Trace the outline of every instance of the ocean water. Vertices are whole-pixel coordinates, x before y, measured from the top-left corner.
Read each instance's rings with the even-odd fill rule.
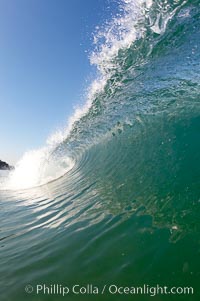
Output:
[[[90,55],[91,64],[95,64],[98,70],[98,75],[89,88],[85,106],[76,111],[69,121],[68,126],[48,139],[47,144],[41,149],[27,152],[18,163],[15,170],[0,178],[0,301],[8,301],[113,300],[200,300],[200,228],[199,224],[200,208],[200,7],[199,1],[168,0],[164,1],[124,0],[119,3],[119,13],[94,33],[95,50]],[[160,294],[147,293],[137,294],[114,292],[114,286],[119,287],[174,287],[193,287],[193,294]],[[42,291],[37,292],[37,285],[51,287],[56,286],[69,288],[69,292],[64,296],[57,290],[50,293]],[[76,288],[74,293],[72,288],[75,284],[81,287],[90,286],[85,293]],[[98,287],[99,291],[96,295],[94,287]]]

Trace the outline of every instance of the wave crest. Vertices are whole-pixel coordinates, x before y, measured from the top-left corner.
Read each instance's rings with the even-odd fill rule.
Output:
[[[177,14],[180,18],[188,12],[187,1],[179,0],[160,1],[144,0],[122,0],[119,4],[118,14],[94,33],[94,39],[95,49],[90,56],[90,62],[97,67],[98,73],[97,77],[89,87],[84,107],[76,109],[74,115],[70,117],[66,128],[57,132],[48,139],[46,146],[41,149],[27,152],[17,164],[15,170],[10,175],[7,181],[2,184],[2,189],[21,189],[43,184],[59,177],[72,168],[77,158],[89,146],[97,142],[104,134],[112,136],[113,130],[118,124],[133,124],[141,119],[141,114],[151,114],[168,109],[170,105],[175,103],[173,85],[179,85],[181,78],[175,80],[170,78],[170,88],[159,74],[154,64],[152,69],[153,54],[158,44],[165,45],[163,36],[171,34],[167,29],[169,21]],[[162,101],[155,95],[162,90]],[[164,70],[163,75],[174,66],[171,63],[169,70]],[[192,85],[187,82],[185,90]],[[183,6],[184,12],[180,12]]]

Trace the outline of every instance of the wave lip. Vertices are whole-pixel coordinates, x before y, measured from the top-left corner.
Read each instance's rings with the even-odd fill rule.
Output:
[[[4,182],[3,189],[26,189],[45,184],[51,181],[60,177],[70,170],[74,166],[73,160],[68,157],[61,158],[52,158],[48,148],[44,148],[42,149],[36,150],[25,153],[21,160],[17,164],[15,170],[12,171]]]
[[[91,64],[95,65],[98,71],[97,77],[89,87],[85,105],[75,111],[74,115],[69,118],[68,126],[63,130],[58,131],[48,139],[46,146],[40,149],[27,152],[17,164],[16,168],[2,185],[1,189],[15,189],[28,188],[49,182],[61,176],[73,167],[78,157],[92,145],[99,142],[103,137],[110,135],[117,124],[136,124],[138,120],[142,120],[141,116],[148,114],[155,114],[168,109],[172,103],[176,110],[182,102],[178,96],[193,89],[187,84],[183,86],[184,77],[190,76],[188,71],[191,65],[186,66],[186,62],[178,57],[176,66],[172,65],[175,60],[166,59],[161,48],[166,48],[165,45],[172,45],[168,37],[174,35],[173,28],[168,29],[169,21],[176,17],[182,19],[191,15],[186,1],[180,0],[165,1],[139,0],[121,0],[119,7],[119,13],[109,22],[95,33],[94,38],[95,49],[90,57]],[[195,64],[191,72],[198,79],[194,68],[198,63]],[[186,50],[184,58],[187,58]]]

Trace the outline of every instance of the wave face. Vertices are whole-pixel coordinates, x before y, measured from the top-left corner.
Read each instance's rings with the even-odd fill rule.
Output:
[[[100,143],[114,131],[118,126],[123,128],[127,124],[133,126],[137,136],[138,124],[143,123],[142,119],[152,115],[152,121],[160,114],[169,114],[177,112],[177,117],[183,108],[191,109],[196,105],[195,112],[198,107],[198,99],[193,100],[198,94],[199,70],[198,33],[198,1],[193,3],[175,0],[170,2],[143,0],[125,0],[120,3],[119,14],[94,34],[95,51],[90,56],[91,64],[97,65],[98,75],[89,88],[86,104],[83,108],[76,110],[75,114],[70,119],[67,128],[56,133],[48,139],[47,144],[44,148],[26,153],[18,163],[15,170],[1,188],[14,189],[29,188],[47,183],[61,176],[71,169],[85,151],[96,143]]]
[[[2,250],[0,274],[4,276],[4,282],[8,286],[2,286],[2,296],[14,300],[27,300],[23,287],[27,282],[34,285],[41,282],[63,284],[84,283],[118,283],[123,286],[141,285],[145,283],[178,286],[184,285],[198,287],[199,283],[199,247],[200,153],[200,97],[200,8],[199,1],[168,0],[164,1],[125,0],[119,3],[119,13],[94,33],[95,51],[90,55],[91,64],[95,64],[99,74],[88,90],[88,96],[84,108],[77,110],[65,130],[52,136],[44,148],[25,154],[9,177],[1,183],[0,200],[1,212],[0,239]],[[77,296],[76,300],[87,300],[88,296]],[[29,300],[39,300],[36,295],[31,295]],[[148,300],[147,296],[139,296],[139,300]],[[47,295],[43,295],[41,300],[49,300]],[[182,300],[189,300],[187,296],[182,296]],[[193,300],[199,300],[199,296],[195,295]],[[105,295],[102,300],[111,300]],[[56,296],[56,300],[61,300],[62,296]]]

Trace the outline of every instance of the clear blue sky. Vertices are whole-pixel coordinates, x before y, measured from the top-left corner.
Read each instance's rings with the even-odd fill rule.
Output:
[[[88,55],[85,51],[92,49],[91,38],[96,26],[107,20],[117,3],[109,0],[0,0],[0,159],[13,163],[27,150],[37,148],[45,144],[46,138],[56,129],[64,125],[67,119],[72,113],[73,107],[81,100],[91,68],[89,64]]]

